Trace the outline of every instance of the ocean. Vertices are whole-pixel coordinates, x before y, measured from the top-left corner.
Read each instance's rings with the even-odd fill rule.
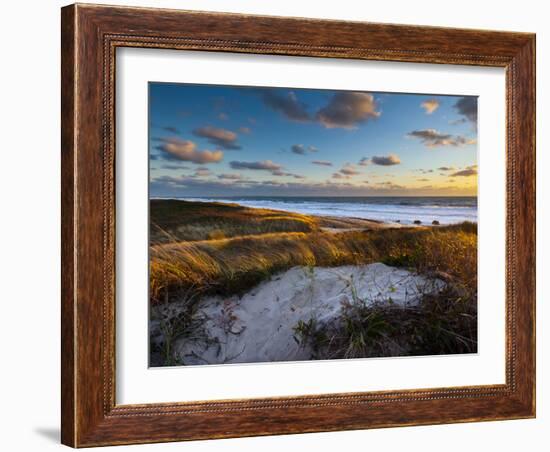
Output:
[[[424,224],[430,224],[435,220],[443,224],[451,224],[466,221],[477,222],[477,197],[228,197],[224,198],[181,198],[188,200],[210,202],[221,202],[234,203],[249,207],[273,209],[315,215],[362,218],[390,222],[398,221],[403,224],[412,224],[415,220],[419,220]]]

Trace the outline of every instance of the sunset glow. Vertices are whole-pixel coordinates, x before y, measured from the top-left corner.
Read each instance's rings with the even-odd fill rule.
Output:
[[[268,88],[150,83],[150,176],[152,197],[233,196],[476,196],[477,190],[477,97],[279,88]]]

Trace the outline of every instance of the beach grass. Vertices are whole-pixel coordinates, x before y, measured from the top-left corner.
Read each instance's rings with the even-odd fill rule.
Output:
[[[306,233],[319,231],[323,228],[334,228],[369,227],[374,223],[361,219],[318,217],[270,209],[251,208],[229,203],[184,201],[176,200],[152,200],[150,204],[150,241],[152,245],[183,241],[198,241],[236,237],[247,235],[255,235],[290,232],[301,232]]]
[[[293,328],[298,341],[304,346],[310,346],[314,359],[342,359],[393,356],[421,356],[472,353],[477,353],[477,298],[475,293],[464,291],[453,285],[448,285],[443,291],[424,294],[418,304],[404,307],[385,302],[372,304],[366,304],[364,300],[356,299],[342,306],[340,318],[331,323],[318,323],[313,317],[307,322],[300,322]]]
[[[165,200],[151,201],[151,224],[150,231],[151,243],[155,244],[179,241],[192,241],[215,240],[245,235],[256,235],[279,232],[312,232],[319,229],[318,221],[311,217],[294,213],[269,210],[265,209],[252,209],[233,204],[196,202]]]
[[[275,273],[297,266],[316,266],[331,267],[343,265],[357,265],[380,262],[395,266],[410,268],[422,273],[436,272],[473,291],[477,285],[477,226],[473,223],[464,223],[450,226],[390,229],[371,229],[358,230],[356,222],[338,224],[337,220],[265,209],[253,209],[230,204],[177,201],[151,201],[151,225],[150,295],[152,304],[166,301],[182,291],[203,294],[216,294],[229,295],[243,293]],[[342,232],[336,233],[323,231],[325,227],[340,227]],[[346,232],[345,226],[352,228]]]

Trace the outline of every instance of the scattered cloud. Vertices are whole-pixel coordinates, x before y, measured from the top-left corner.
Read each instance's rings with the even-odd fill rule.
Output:
[[[283,171],[284,170],[275,170],[271,172],[272,175],[277,176],[287,176],[292,177],[296,179],[305,179],[306,177],[301,175]]]
[[[350,164],[346,164],[341,170],[340,168],[340,173],[345,175],[348,176],[352,176],[360,174],[360,173],[355,167],[355,165]]]
[[[184,188],[187,196],[244,196],[253,194],[260,196],[278,196],[302,194],[304,196],[361,196],[391,194],[395,196],[410,194],[412,189],[416,195],[419,191],[425,195],[442,195],[442,190],[448,194],[464,193],[463,189],[454,186],[442,187],[427,186],[423,187],[410,187],[387,181],[369,185],[364,180],[359,184],[348,182],[343,175],[324,182],[309,182],[297,179],[293,180],[276,179],[259,181],[246,179],[238,180],[220,178],[212,179],[206,179],[187,176],[174,177],[166,176],[153,178],[151,182],[151,196],[155,197],[162,196],[178,196]]]
[[[234,169],[264,170],[273,172],[274,171],[282,171],[282,165],[275,163],[270,160],[265,160],[263,161],[246,162],[242,161],[230,161],[230,167]]]
[[[420,106],[425,110],[426,114],[430,115],[438,109],[440,105],[439,101],[436,99],[428,99],[421,103]]]
[[[333,173],[332,177],[336,179],[349,179],[354,176],[361,174],[361,172],[357,170],[356,165],[351,164],[347,163],[338,171],[334,173]]]
[[[375,165],[388,166],[396,165],[401,163],[400,159],[397,155],[393,154],[389,154],[388,156],[373,156],[371,159],[371,163]]]
[[[377,105],[373,95],[369,93],[359,92],[337,92],[330,100],[327,105],[321,108],[313,115],[307,111],[307,107],[304,103],[299,101],[295,93],[292,90],[284,94],[277,90],[267,88],[260,90],[264,104],[291,120],[298,122],[318,122],[327,128],[335,128],[354,129],[360,124],[365,122],[371,119],[379,117],[381,113],[377,109]]]
[[[468,96],[459,98],[454,106],[458,113],[459,114],[464,116],[464,117],[475,125],[477,125],[478,114],[477,101],[477,97],[473,96]]]
[[[163,157],[167,159],[187,161],[197,164],[214,163],[220,162],[223,158],[224,153],[220,150],[211,151],[209,150],[197,150],[197,147],[195,143],[189,140],[184,140],[177,138],[160,138],[161,144],[156,147],[163,152]]]
[[[308,122],[312,120],[307,110],[305,105],[298,100],[296,95],[293,91],[289,91],[286,95],[282,94],[278,90],[266,88],[261,90],[263,103],[272,109],[282,114],[289,119],[298,122]]]
[[[226,180],[232,180],[234,181],[239,180],[243,180],[243,176],[239,174],[232,174],[222,173],[224,174],[220,174],[217,176],[219,179]]]
[[[477,168],[469,167],[467,169],[461,170],[450,175],[451,177],[462,176],[460,177],[465,177],[474,176],[478,174]]]
[[[385,181],[381,182],[378,182],[375,184],[380,185],[387,189],[394,190],[406,189],[406,187],[395,183],[391,181]]]
[[[211,143],[224,149],[231,150],[240,150],[241,146],[237,142],[237,133],[224,129],[207,126],[206,127],[198,128],[193,131],[193,135],[200,137],[205,138]]]
[[[332,162],[323,160],[315,160],[310,163],[312,163],[316,165],[322,166],[326,166],[330,167],[333,166]]]
[[[291,146],[291,151],[296,154],[300,155],[304,155],[308,153],[309,152],[314,153],[312,152],[317,152],[318,150],[316,147],[312,146],[307,146],[307,147],[301,144],[295,144]]]
[[[373,96],[369,93],[357,92],[338,92],[333,96],[328,105],[320,109],[315,116],[318,121],[326,128],[338,128],[351,129],[356,128],[358,124],[363,123],[371,119],[379,117],[381,113],[377,110],[377,106]]]
[[[475,139],[470,139],[466,137],[459,135],[454,136],[450,134],[442,133],[434,129],[424,129],[420,130],[415,130],[407,134],[408,137],[418,139],[427,147],[431,148],[443,146],[452,146],[456,147],[473,144],[477,142]]]
[[[189,169],[189,167],[184,165],[164,165],[160,168],[170,170],[178,170]]]
[[[305,147],[301,144],[295,144],[291,146],[291,150],[293,153],[301,155],[305,155],[307,151]]]
[[[208,168],[204,167],[198,167],[194,174],[195,177],[203,177],[210,176],[212,173]]]
[[[270,156],[265,149],[248,149],[249,141],[256,138],[263,139],[264,128],[254,127],[255,120],[246,114],[235,124],[236,114],[227,106],[206,112],[200,109],[194,112],[196,128],[188,135],[189,130],[175,117],[164,127],[163,121],[156,121],[156,134],[150,138],[153,148],[151,160],[159,159],[152,165],[151,181],[159,190],[185,187],[185,194],[192,196],[214,193],[222,196],[226,194],[292,194],[296,195],[347,194],[367,195],[371,193],[418,194],[423,187],[435,194],[440,190],[472,190],[478,171],[477,167],[446,160],[437,163],[449,165],[428,169],[405,171],[395,171],[395,164],[399,170],[411,163],[407,158],[402,163],[399,156],[404,153],[398,148],[379,148],[378,156],[376,150],[363,148],[363,152],[345,164],[339,159],[339,148],[332,149],[329,141],[313,140],[313,132],[332,134],[337,141],[338,134],[353,135],[353,130],[365,124],[370,128],[383,113],[383,94],[336,91],[319,94],[314,102],[314,97],[297,90],[263,88],[254,90],[255,102],[259,105],[258,122],[267,128],[271,116],[305,124],[292,127],[295,132],[284,146],[284,154],[277,158],[277,151],[282,146],[276,144]],[[456,129],[444,125],[451,119],[450,124],[477,122],[477,99],[469,97],[454,98],[450,118],[443,117],[441,129],[405,129],[408,138],[418,140],[416,148],[461,147],[476,143],[476,134],[465,126]],[[425,95],[409,104],[420,118],[448,107],[442,99]],[[226,158],[228,151],[246,148],[232,159]],[[321,147],[321,152],[314,146],[307,143],[315,143]],[[303,167],[293,167],[293,163],[307,165]],[[317,170],[312,165],[328,168]],[[210,164],[224,161],[216,167]],[[178,175],[170,178],[162,175]],[[281,119],[274,123],[281,125]],[[388,152],[397,151],[399,155]]]
[[[218,181],[198,178],[191,176],[181,176],[177,177],[171,176],[163,176],[152,179],[150,186],[152,194],[156,193],[162,195],[178,193],[182,188],[197,188],[199,191],[206,187],[211,190],[218,190],[222,192],[232,185],[228,182]]]

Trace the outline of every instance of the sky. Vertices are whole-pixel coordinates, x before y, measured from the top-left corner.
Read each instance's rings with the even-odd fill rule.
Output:
[[[303,196],[477,196],[477,97],[307,89],[246,87],[212,85],[149,83],[149,131],[150,197]]]

